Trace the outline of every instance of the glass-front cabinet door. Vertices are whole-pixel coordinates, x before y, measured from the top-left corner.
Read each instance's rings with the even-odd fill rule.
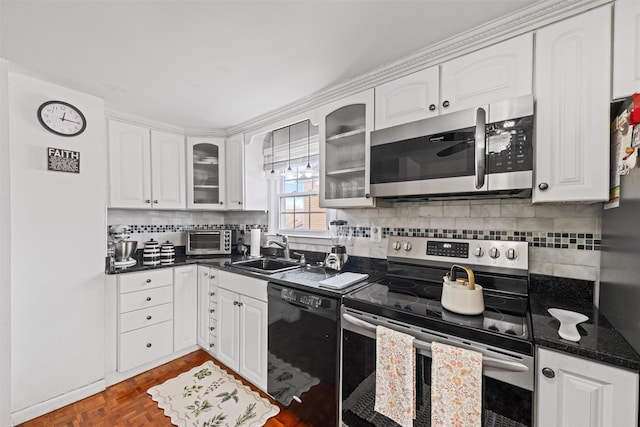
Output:
[[[224,157],[225,147],[224,138],[187,137],[187,144],[187,193],[188,197],[187,204],[188,208],[195,209],[221,210],[225,209],[225,161]]]
[[[319,133],[320,139],[320,207],[369,207],[374,206],[375,201],[370,195],[369,187],[370,167],[370,133],[373,129],[374,116],[373,112],[374,104],[374,90],[370,89],[335,102],[321,108]]]

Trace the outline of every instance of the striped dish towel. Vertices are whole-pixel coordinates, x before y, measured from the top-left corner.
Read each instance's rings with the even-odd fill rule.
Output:
[[[433,342],[432,347],[431,402],[432,406],[431,417],[431,427],[446,426],[481,427],[482,385],[482,354],[479,352]]]
[[[416,416],[415,368],[416,362],[415,350],[412,336],[381,326],[377,326],[376,335],[376,388],[374,410],[396,422],[403,427],[411,427]]]

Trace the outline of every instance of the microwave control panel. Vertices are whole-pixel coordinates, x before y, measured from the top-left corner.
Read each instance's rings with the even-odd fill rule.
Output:
[[[488,173],[498,173],[533,170],[533,143],[532,139],[533,127],[533,116],[527,116],[522,118],[493,123],[487,125],[486,133],[488,152],[487,161]]]

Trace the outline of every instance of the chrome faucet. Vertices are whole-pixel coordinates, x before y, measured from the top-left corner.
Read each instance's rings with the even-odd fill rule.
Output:
[[[289,244],[288,240],[288,236],[284,235],[277,234],[278,236],[282,236],[282,242],[275,240],[267,240],[265,244],[268,248],[271,244],[275,244],[282,248],[284,251],[284,259],[289,260],[291,259],[290,254]]]

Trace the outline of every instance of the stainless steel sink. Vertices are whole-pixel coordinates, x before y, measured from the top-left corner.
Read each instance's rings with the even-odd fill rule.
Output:
[[[290,260],[269,258],[261,258],[257,259],[244,260],[232,262],[230,265],[241,269],[264,274],[273,274],[298,269],[303,266],[294,260]]]

